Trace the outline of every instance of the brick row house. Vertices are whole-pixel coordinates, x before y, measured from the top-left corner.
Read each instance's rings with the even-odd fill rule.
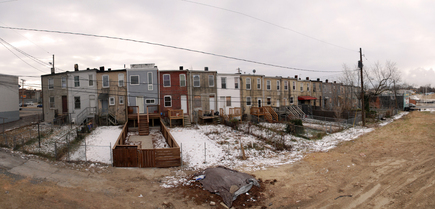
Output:
[[[130,68],[114,70],[104,68],[80,70],[75,66],[74,71],[42,75],[44,121],[52,122],[62,118],[67,118],[69,122],[81,123],[91,116],[98,116],[99,123],[118,124],[128,121],[134,125],[147,123],[147,126],[158,124],[161,118],[171,123],[175,120],[197,122],[208,119],[213,119],[219,115],[233,118],[242,119],[242,115],[249,117],[253,114],[257,116],[266,115],[270,113],[271,121],[278,120],[274,113],[285,114],[292,111],[290,107],[306,107],[318,109],[331,110],[335,107],[343,105],[352,108],[357,108],[359,104],[357,94],[360,88],[333,82],[305,79],[301,79],[297,75],[293,77],[269,76],[256,74],[222,73],[211,71],[206,67],[202,70],[188,70],[181,67],[177,70],[159,70],[155,64],[131,64]]]

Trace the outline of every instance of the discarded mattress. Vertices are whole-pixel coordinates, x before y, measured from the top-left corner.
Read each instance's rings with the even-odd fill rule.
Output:
[[[215,168],[209,168],[197,174],[196,175],[199,182],[202,184],[204,189],[210,192],[215,193],[221,196],[224,202],[228,207],[232,207],[232,203],[240,194],[247,193],[251,189],[253,185],[260,187],[260,185],[256,179],[252,176],[248,174],[229,169],[225,167],[220,166]]]

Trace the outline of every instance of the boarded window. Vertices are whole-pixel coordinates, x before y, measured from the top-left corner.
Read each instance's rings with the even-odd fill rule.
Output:
[[[201,107],[201,96],[194,96],[194,107]]]
[[[231,96],[227,96],[226,99],[226,106],[229,107],[231,106]]]

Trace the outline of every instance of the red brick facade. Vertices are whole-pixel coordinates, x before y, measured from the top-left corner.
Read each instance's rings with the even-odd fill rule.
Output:
[[[175,70],[167,71],[163,70],[159,72],[160,76],[159,80],[160,88],[160,109],[163,114],[163,117],[167,117],[169,109],[177,110],[182,109],[181,104],[181,97],[185,95],[186,99],[185,102],[186,106],[186,110],[183,114],[188,114],[188,108],[189,102],[188,91],[187,70]],[[184,75],[184,83],[180,81],[180,75]],[[170,103],[168,102],[168,98],[170,98]],[[169,81],[164,79],[166,79],[169,77]],[[167,101],[164,101],[166,97]]]

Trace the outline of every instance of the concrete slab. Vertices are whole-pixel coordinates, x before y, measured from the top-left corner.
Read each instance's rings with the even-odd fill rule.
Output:
[[[0,168],[11,169],[17,166],[24,164],[27,161],[18,157],[13,157],[11,154],[0,151]]]
[[[139,148],[144,149],[152,149],[154,148],[152,140],[152,136],[151,135],[145,136],[141,136],[133,135],[135,136],[130,136],[129,141],[136,142],[140,142],[141,147]]]

